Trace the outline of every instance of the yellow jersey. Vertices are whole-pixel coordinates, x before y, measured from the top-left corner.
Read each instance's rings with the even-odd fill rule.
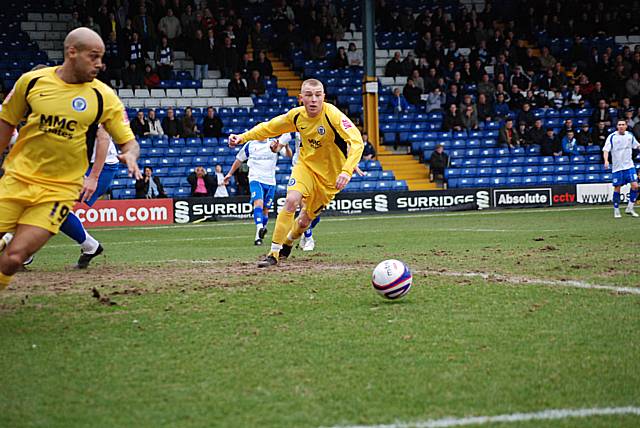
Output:
[[[258,125],[241,135],[243,141],[260,140],[290,132],[299,132],[301,137],[300,151],[297,163],[303,164],[315,174],[317,179],[325,186],[329,188],[335,188],[337,178],[340,173],[345,173],[351,176],[361,157],[364,146],[361,134],[349,118],[334,105],[324,102],[321,113],[312,118],[307,115],[304,106],[293,108],[288,112]]]
[[[5,173],[27,184],[36,184],[50,190],[62,200],[76,200],[82,185],[84,174],[88,167],[88,148],[92,149],[98,124],[102,124],[117,143],[122,144],[135,139],[130,127],[124,106],[111,88],[96,79],[91,82],[76,84],[66,83],[57,76],[55,66],[23,74],[3,103],[0,119],[14,126],[25,120],[25,125],[20,129],[17,140],[4,162]]]

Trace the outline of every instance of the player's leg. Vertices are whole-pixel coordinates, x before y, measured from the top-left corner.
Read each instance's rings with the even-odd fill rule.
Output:
[[[269,185],[264,187],[264,204],[262,216],[262,227],[259,232],[260,239],[262,239],[266,236],[267,230],[268,219],[269,213],[273,205],[273,201],[275,196],[275,186]]]
[[[40,227],[24,224],[19,224],[13,238],[8,246],[0,255],[0,289],[6,288],[9,284],[13,276],[20,268],[27,259],[36,252],[49,240],[53,233]]]
[[[320,221],[320,216],[318,216],[314,219],[313,219],[309,227],[305,231],[301,240],[300,246],[303,251],[313,251],[315,247],[315,241],[313,237],[313,231],[315,227]],[[304,239],[304,244],[303,242]]]
[[[262,184],[256,181],[251,181],[250,184],[251,202],[253,205],[254,210],[253,214],[254,222],[256,228],[256,232],[254,240],[255,245],[262,245],[262,239],[259,235],[262,228],[262,222],[264,203],[264,190]]]
[[[621,171],[612,173],[612,182],[614,189],[612,198],[613,202],[614,210],[614,218],[621,218],[619,206],[621,198],[620,191],[622,183],[622,176]]]
[[[630,195],[628,205],[626,209],[625,208],[625,213],[634,217],[639,217],[640,215],[636,213],[634,208],[638,195],[638,188],[637,175],[631,178],[636,180],[631,181],[630,187],[631,185]],[[634,172],[631,173],[636,175],[634,167]]]

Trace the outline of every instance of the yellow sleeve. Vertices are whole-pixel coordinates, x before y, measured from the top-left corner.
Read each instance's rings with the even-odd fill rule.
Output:
[[[28,104],[26,98],[26,89],[30,78],[23,74],[18,80],[11,91],[5,99],[2,105],[2,110],[0,113],[0,118],[11,125],[16,126],[24,119]]]
[[[105,100],[104,108],[104,112],[100,121],[116,143],[120,145],[132,140],[136,139],[130,127],[125,108],[120,100],[111,89],[109,89],[103,92]]]
[[[244,143],[252,140],[263,140],[267,138],[279,136],[282,134],[290,132],[297,132],[293,119],[296,111],[293,109],[282,115],[276,117],[267,122],[260,123],[241,135]]]
[[[348,145],[348,155],[341,172],[351,176],[355,168],[358,164],[361,158],[364,147],[362,136],[360,132],[350,119],[337,109],[330,111],[329,118],[340,138],[342,138]]]

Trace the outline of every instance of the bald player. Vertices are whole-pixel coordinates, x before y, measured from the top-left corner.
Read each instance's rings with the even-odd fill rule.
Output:
[[[289,257],[294,241],[298,239],[327,204],[349,183],[353,172],[361,157],[364,145],[361,134],[349,118],[336,107],[324,101],[325,94],[322,83],[315,79],[307,79],[302,84],[299,99],[303,106],[297,107],[267,122],[261,123],[241,135],[229,135],[229,145],[234,146],[252,140],[261,140],[291,132],[299,132],[301,137],[300,153],[288,184],[285,205],[278,215],[272,238],[271,249],[265,259],[259,262],[258,267],[269,267],[277,264],[280,258]],[[294,220],[294,215],[298,207],[302,207],[299,216]]]
[[[0,289],[5,288],[25,260],[41,248],[59,229],[81,194],[86,198],[95,191],[98,182],[92,177],[83,178],[89,164],[88,155],[92,153],[98,127],[101,123],[121,148],[120,161],[127,165],[131,177],[142,178],[136,162],[139,155],[139,147],[130,128],[124,107],[114,92],[103,83],[95,79],[101,67],[105,48],[100,36],[88,28],[80,27],[69,33],[64,42],[64,62],[62,66],[46,68],[26,73],[21,76],[4,102],[0,117],[0,152],[5,149],[16,126],[25,120],[16,142],[4,163],[5,174],[0,180],[0,233],[13,232],[14,238],[0,256]]]

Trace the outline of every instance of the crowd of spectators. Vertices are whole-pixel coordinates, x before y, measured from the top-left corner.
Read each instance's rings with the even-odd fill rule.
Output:
[[[142,138],[166,135],[169,138],[191,138],[195,137],[212,138],[219,138],[223,136],[223,130],[224,124],[222,120],[218,115],[214,107],[208,107],[207,112],[200,125],[194,116],[191,107],[187,107],[182,117],[177,117],[173,108],[168,108],[166,117],[161,121],[156,117],[156,113],[154,109],[150,109],[145,117],[144,111],[140,110],[137,112],[136,117],[129,123],[134,134],[138,138]]]

